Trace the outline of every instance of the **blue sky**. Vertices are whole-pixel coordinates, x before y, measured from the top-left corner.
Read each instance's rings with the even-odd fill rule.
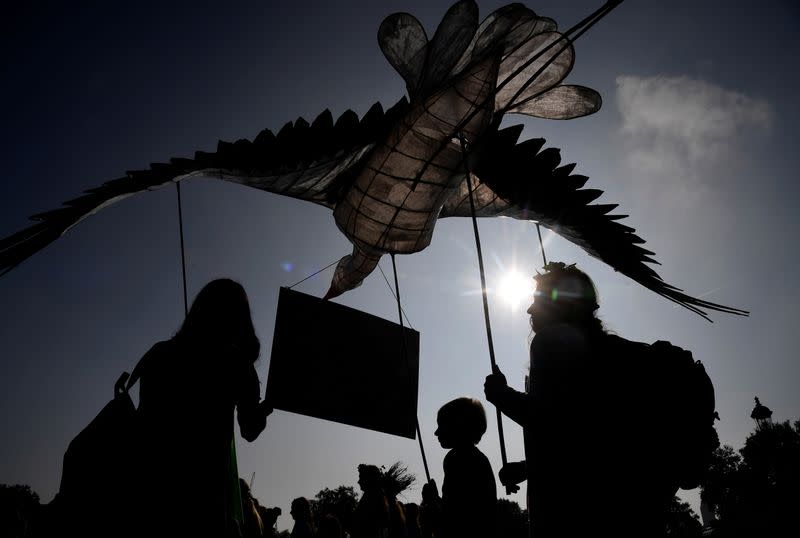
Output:
[[[665,339],[691,350],[705,365],[716,385],[721,440],[739,449],[754,423],[748,418],[757,394],[778,420],[800,418],[797,345],[798,190],[796,38],[800,15],[794,3],[771,0],[748,7],[727,2],[627,1],[577,42],[575,68],[566,81],[591,87],[603,94],[604,107],[592,117],[562,122],[507,116],[505,124],[524,123],[523,138],[543,137],[605,193],[598,202],[617,204],[663,265],[658,270],[665,280],[706,299],[751,310],[749,319],[716,314],[712,325],[633,283],[548,231],[544,235],[548,258],[577,263],[594,277],[600,291],[600,315],[616,334],[642,341]],[[109,5],[89,2],[77,7],[21,8],[3,21],[2,97],[5,103],[0,130],[4,177],[0,185],[0,236],[25,226],[28,215],[54,208],[86,189],[153,162],[215,149],[216,141],[248,138],[301,116],[309,120],[328,107],[336,117],[349,108],[362,115],[375,100],[389,106],[403,95],[405,85],[380,54],[375,35],[382,18],[398,10],[416,15],[431,35],[450,2],[231,2],[222,7],[199,7],[191,3]],[[28,483],[48,502],[57,490],[63,453],[68,443],[111,396],[113,381],[157,341],[170,337],[183,313],[175,188],[170,187],[130,198],[95,215],[0,280],[0,401],[1,407],[0,483]],[[210,179],[195,179],[182,185],[190,297],[212,278],[226,275],[240,281],[249,293],[263,352],[256,367],[266,381],[278,291],[351,251],[326,208]],[[421,336],[419,418],[432,475],[441,483],[442,451],[432,434],[439,405],[463,394],[483,399],[482,385],[489,368],[473,238],[469,219],[439,221],[431,245],[421,253],[397,258],[404,309]],[[290,499],[342,484],[355,485],[358,463],[388,464],[401,459],[422,479],[424,474],[416,442],[277,411],[256,443],[239,442],[239,469],[247,479],[256,472],[254,491],[263,504],[283,507],[279,528],[290,527]],[[541,263],[534,225],[496,218],[480,224],[489,288],[497,289],[508,270],[530,276]],[[524,312],[491,295],[490,301],[497,360],[512,384],[520,388],[527,368],[528,325]],[[336,300],[395,321],[396,304],[378,271],[359,288]],[[527,4],[565,29],[600,5],[583,1]],[[500,458],[493,424],[479,445],[497,470]],[[506,421],[509,459],[522,458],[521,431]],[[296,288],[321,297],[329,282],[331,269]],[[503,3],[479,2],[482,17]],[[418,488],[406,500],[419,501]],[[381,266],[391,278],[388,258]]]

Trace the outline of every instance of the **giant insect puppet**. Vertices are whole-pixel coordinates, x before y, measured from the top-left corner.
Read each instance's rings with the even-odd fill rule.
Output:
[[[544,139],[531,139],[518,143],[522,125],[499,129],[504,114],[520,114],[551,119],[570,119],[594,113],[602,106],[599,93],[587,87],[561,84],[574,63],[573,41],[622,1],[612,0],[563,34],[552,19],[542,17],[520,4],[511,4],[494,11],[479,23],[477,4],[472,0],[462,0],[450,7],[430,41],[418,20],[405,12],[384,19],[377,34],[381,50],[406,83],[408,95],[386,111],[376,102],[360,120],[353,111],[344,112],[335,122],[327,109],[310,124],[301,118],[287,124],[275,134],[267,128],[251,141],[220,142],[215,153],[196,152],[193,159],[177,157],[103,184],[55,210],[31,217],[38,223],[0,241],[0,274],[5,273],[95,212],[130,195],[197,176],[213,177],[330,207],[337,226],[353,245],[353,251],[339,261],[326,297],[333,297],[356,287],[374,270],[383,254],[411,254],[429,246],[437,219],[447,217],[509,217],[536,222],[565,238],[652,291],[707,318],[706,309],[741,314],[740,310],[698,299],[663,281],[648,264],[657,263],[633,229],[618,222],[624,216],[610,214],[617,205],[591,204],[603,191],[583,188],[587,177],[573,174],[574,164],[560,166],[559,149],[543,149]]]

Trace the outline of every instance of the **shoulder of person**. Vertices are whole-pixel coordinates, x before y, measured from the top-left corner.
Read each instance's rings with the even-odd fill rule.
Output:
[[[178,348],[179,344],[174,339],[170,339],[157,342],[151,347],[148,353],[159,354],[174,352]]]
[[[567,324],[557,324],[541,330],[535,334],[530,347],[534,350],[564,349],[567,348],[584,347],[589,345],[588,336],[585,331],[577,327]]]
[[[151,363],[157,362],[163,359],[163,357],[176,353],[177,344],[171,339],[169,340],[161,341],[154,344],[142,357],[136,367],[140,372],[146,370]]]
[[[446,454],[443,463],[444,466],[472,466],[484,460],[488,461],[488,459],[475,445],[467,447],[460,447],[452,449]]]
[[[449,468],[458,467],[462,466],[468,459],[468,457],[462,446],[458,448],[454,448],[448,451],[443,460],[443,466],[446,471]]]

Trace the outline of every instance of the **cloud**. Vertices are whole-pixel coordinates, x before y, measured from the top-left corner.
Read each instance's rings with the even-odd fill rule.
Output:
[[[770,128],[773,112],[768,103],[705,81],[686,77],[653,77],[619,76],[617,80],[616,98],[622,121],[621,133],[626,145],[628,164],[640,174],[654,175],[693,184],[709,176],[708,172],[735,160],[746,136],[755,130],[762,132]]]

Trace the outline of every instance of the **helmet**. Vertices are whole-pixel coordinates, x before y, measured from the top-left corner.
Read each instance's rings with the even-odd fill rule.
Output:
[[[544,301],[555,306],[561,305],[567,308],[594,311],[598,308],[597,292],[592,280],[582,271],[576,268],[575,264],[567,265],[562,262],[551,262],[544,266],[545,273],[538,273],[534,278],[536,282],[535,301]]]

